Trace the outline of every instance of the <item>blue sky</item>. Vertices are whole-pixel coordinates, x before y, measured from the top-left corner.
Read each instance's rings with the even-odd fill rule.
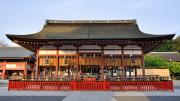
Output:
[[[136,19],[139,25],[140,29],[144,32],[152,34],[168,34],[175,33],[180,36],[180,0],[0,0],[0,36],[2,40],[9,44],[13,45],[10,40],[6,38],[5,34],[31,34],[37,32],[41,30],[44,24],[46,19],[67,20],[105,20]]]

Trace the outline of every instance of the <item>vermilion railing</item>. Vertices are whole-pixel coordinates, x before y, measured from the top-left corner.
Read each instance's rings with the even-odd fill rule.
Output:
[[[117,91],[117,90],[122,91],[132,90],[145,91],[160,91],[158,90],[163,91],[172,91],[174,90],[173,85],[173,81],[129,81],[125,82],[110,82],[110,90],[114,90]]]
[[[10,91],[14,90],[17,91],[22,90],[45,91],[59,91],[78,90],[82,90],[87,91],[85,90],[102,91],[108,90],[117,91],[126,91],[130,90],[135,91],[160,91],[172,91],[174,90],[173,85],[173,81],[115,81],[117,82],[109,81],[67,81],[69,82],[61,81],[26,81],[10,80],[8,86],[8,90]]]

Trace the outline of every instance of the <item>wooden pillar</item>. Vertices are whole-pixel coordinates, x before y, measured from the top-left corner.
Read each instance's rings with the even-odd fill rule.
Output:
[[[124,78],[126,78],[127,72],[127,67],[125,65],[124,69],[125,75],[124,73]]]
[[[55,73],[55,77],[58,78],[58,73],[59,61],[59,56],[58,58],[59,51],[59,47],[57,47],[56,52],[56,64]]]
[[[68,76],[70,76],[70,66],[68,66]]]
[[[131,79],[131,71],[132,67],[128,67],[129,72],[129,76]]]
[[[39,67],[39,47],[36,52],[36,64],[35,77],[37,78],[38,77]]]
[[[26,78],[27,76],[27,65],[28,59],[26,62],[25,60],[24,72],[25,73],[23,73]]]
[[[135,77],[137,77],[137,67],[133,68],[135,69]]]
[[[102,75],[101,76],[101,80],[105,80],[105,79],[104,75],[105,77],[104,72],[104,46],[102,46],[101,49],[101,71]]]
[[[142,74],[144,78],[145,76],[145,71],[144,58],[144,52],[142,48],[141,62],[142,68]]]
[[[6,60],[4,60],[3,65],[2,78],[2,79],[6,79]]]
[[[49,71],[50,73],[49,74],[51,79],[52,77],[52,67],[48,68],[50,69]],[[48,76],[48,78],[49,78],[49,77]]]
[[[121,47],[122,51],[122,56],[121,60],[122,70],[121,79],[123,80],[125,76],[125,72],[124,61],[124,47],[123,46]]]
[[[79,74],[78,76],[79,72],[78,74],[79,64],[79,46],[77,46],[76,51],[77,63],[78,61],[76,69],[76,78],[75,76],[76,80],[79,79]]]
[[[57,79],[60,74],[58,74],[59,73],[61,72],[61,69],[58,69],[60,68],[59,63],[60,65],[59,60],[59,52],[58,50],[58,55],[57,62],[58,60],[57,64],[57,68],[58,66],[57,70]],[[58,47],[58,49],[59,49],[59,48]]]
[[[46,68],[48,67],[45,67],[44,70],[44,78],[46,78]]]

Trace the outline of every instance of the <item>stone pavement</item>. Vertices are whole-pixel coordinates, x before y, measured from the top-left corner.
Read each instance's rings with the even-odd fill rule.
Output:
[[[126,92],[113,92],[109,91],[105,92],[101,91],[71,91],[67,92],[51,91],[7,91],[7,87],[0,87],[0,101],[16,101],[16,100],[7,100],[13,98],[16,99],[23,99],[22,95],[23,96],[26,96],[30,98],[33,97],[33,101],[37,101],[34,99],[40,99],[42,96],[42,99],[44,99],[43,97],[48,96],[48,98],[51,98],[55,100],[53,101],[127,101],[123,99],[128,99],[128,101],[135,101],[131,98],[142,99],[137,101],[154,101],[154,98],[160,99],[164,99],[163,95],[169,98],[166,100],[162,100],[163,101],[172,101],[173,98],[173,101],[179,101],[180,95],[180,89],[175,89],[175,91],[173,92],[154,91],[148,92],[149,91],[141,92],[130,91]],[[54,100],[46,99],[42,101],[52,101]],[[21,101],[22,100],[18,100],[17,101]],[[32,100],[28,100],[26,101],[30,101]],[[161,101],[161,100],[157,100],[157,101]],[[174,100],[177,99],[179,100]],[[6,100],[4,100],[5,98]],[[40,100],[37,100],[38,101]]]
[[[0,96],[82,96],[80,95],[87,96],[85,95],[93,96],[98,95],[103,97],[103,95],[108,95],[105,97],[112,96],[180,96],[180,89],[175,89],[174,92],[166,91],[143,91],[145,92],[137,91],[124,91],[120,92],[104,91],[9,91],[8,92],[7,87],[0,87]]]

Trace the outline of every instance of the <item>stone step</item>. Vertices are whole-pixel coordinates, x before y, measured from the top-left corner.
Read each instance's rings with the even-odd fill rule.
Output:
[[[85,92],[81,91],[75,91],[73,92],[72,92],[66,96],[63,100],[64,101],[116,101],[112,96],[112,92],[101,92],[97,91],[99,92],[91,91],[83,91]]]

